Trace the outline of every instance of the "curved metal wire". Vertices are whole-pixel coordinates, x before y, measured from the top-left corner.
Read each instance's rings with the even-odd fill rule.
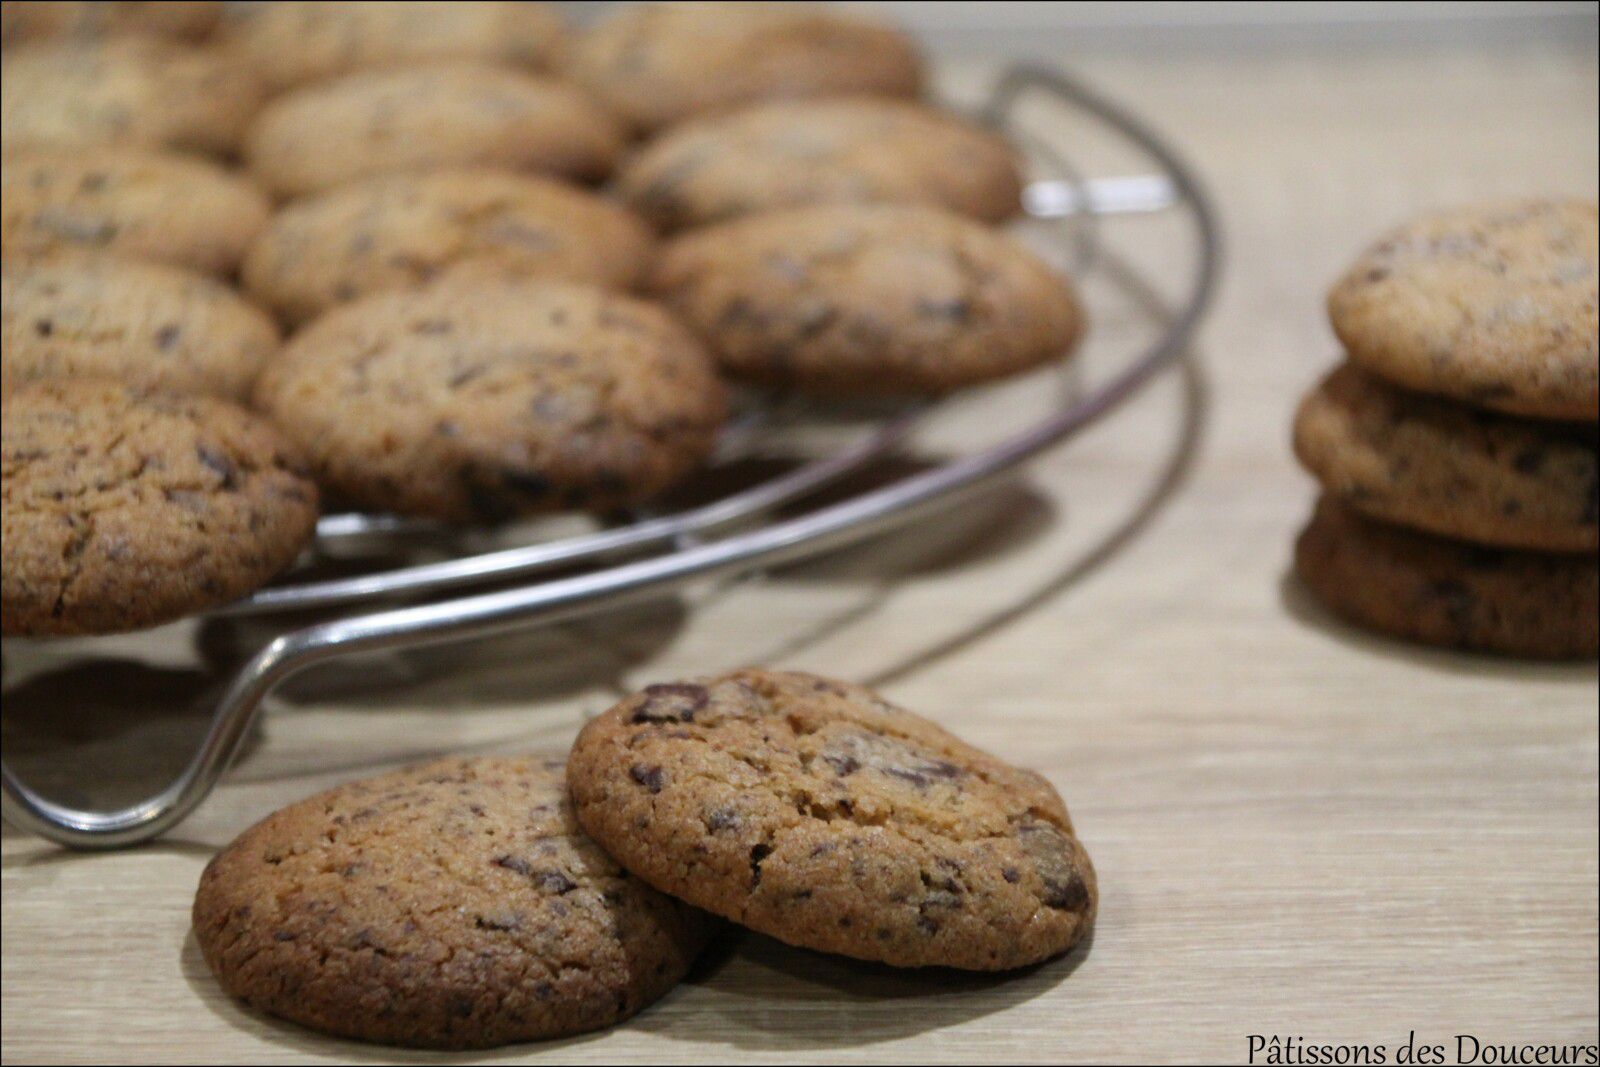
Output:
[[[1144,123],[1076,81],[1052,71],[1020,68],[1009,73],[996,91],[1007,102],[1028,91],[1045,91],[1101,120],[1148,154],[1162,169],[1194,221],[1199,255],[1191,289],[1161,337],[1103,386],[1027,430],[991,448],[789,520],[656,557],[524,587],[328,621],[277,637],[244,666],[220,701],[199,750],[174,782],[156,796],[113,812],[86,811],[53,802],[21,783],[1,761],[3,815],[13,825],[74,848],[122,847],[158,836],[184,819],[207,796],[231,761],[266,696],[283,680],[314,665],[342,655],[454,641],[564,620],[658,594],[694,579],[784,563],[867,538],[961,499],[1104,416],[1179,357],[1212,296],[1218,271],[1219,237],[1211,204],[1186,163]]]

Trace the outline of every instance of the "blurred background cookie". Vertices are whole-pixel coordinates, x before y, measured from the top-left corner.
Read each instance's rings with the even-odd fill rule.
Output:
[[[245,127],[263,98],[258,81],[242,63],[221,49],[183,44],[147,37],[119,37],[100,41],[67,41],[26,44],[7,50],[0,71],[0,141],[6,150],[40,143],[79,146],[104,145],[171,148],[225,156],[235,150]]]
[[[0,39],[7,46],[24,41],[69,37],[96,37],[130,33],[141,33],[183,39],[199,40],[213,34],[221,19],[224,5],[218,0],[51,0],[5,0],[0,6]]]
[[[679,236],[664,247],[652,283],[664,300],[709,341],[724,370],[735,377],[772,386],[840,394],[940,392],[1016,373],[1067,355],[1084,327],[1082,312],[1070,283],[1012,238],[965,217],[930,208],[887,205],[806,207],[751,216]]]
[[[567,280],[627,289],[649,269],[655,240],[648,227],[625,209],[584,190],[552,180],[491,170],[453,170],[363,179],[290,204],[279,213],[251,249],[241,276],[247,291],[289,321],[300,322],[334,305],[383,290],[418,287],[429,282],[482,278]]]
[[[1332,326],[1355,364],[1397,384],[1499,410],[1536,417],[1593,421],[1600,417],[1600,352],[1597,348],[1597,244],[1597,211],[1593,200],[1534,200],[1467,207],[1429,215],[1399,228],[1358,259],[1328,295]]]
[[[676,229],[716,222],[769,209],[817,204],[885,201],[928,204],[995,223],[1019,211],[1022,181],[1019,158],[1003,138],[956,115],[911,102],[866,98],[774,103],[685,123],[662,134],[622,167],[616,179],[620,193],[639,211],[663,229]]]
[[[151,626],[236,599],[256,589],[291,563],[311,539],[318,514],[316,486],[304,475],[297,453],[264,419],[222,400],[134,390],[109,380],[87,379],[38,383],[5,396],[0,426],[5,491],[0,510],[3,579],[0,583],[0,618],[5,635],[110,633]]]
[[[332,495],[366,509],[454,520],[489,521],[574,507],[605,509],[642,501],[674,484],[707,458],[727,413],[724,391],[700,342],[657,307],[590,287],[548,283],[483,284],[381,294],[332,310],[296,335],[262,374],[255,400],[308,454],[319,477]]]
[[[600,179],[609,173],[621,148],[621,133],[614,120],[570,85],[502,67],[457,62],[391,71],[358,72],[290,92],[268,104],[249,132],[245,151],[252,171],[270,191],[285,198],[324,190],[344,182],[389,173],[447,167],[490,166],[533,171],[582,180]]]
[[[915,97],[922,88],[922,66],[915,45],[899,30],[868,18],[806,4],[772,3],[661,3],[630,6],[611,13],[583,32],[573,46],[566,72],[638,131],[656,130],[693,115],[758,100],[856,93]]]
[[[279,335],[269,316],[212,278],[175,268],[81,253],[59,253],[41,256],[8,258],[0,269],[0,378],[6,391],[33,381],[99,376],[137,387],[154,387],[173,392],[209,394],[237,400],[245,399],[260,368],[278,347]]]
[[[1297,542],[1295,560],[1300,579],[1331,609],[1356,625],[1431,645],[1544,659],[1592,659],[1600,650],[1600,574],[1594,554],[1539,553],[1487,548],[1415,532],[1366,519],[1338,501],[1325,497]]]
[[[1597,514],[1597,443],[1595,426],[1526,419],[1473,408],[1399,389],[1346,364],[1337,369],[1302,403],[1295,425],[1295,453],[1331,494],[1370,516],[1452,537],[1504,547],[1592,553],[1600,544],[1600,518]]]
[[[512,0],[440,0],[436,2],[401,2],[377,0],[355,3],[330,3],[319,0],[284,0],[260,5],[242,14],[229,35],[272,92],[360,69],[395,68],[422,61],[455,59],[496,61],[542,70],[552,67],[564,50],[567,30],[554,5]]]
[[[249,244],[266,224],[271,202],[248,180],[207,161],[186,156],[133,149],[25,148],[6,153],[0,175],[0,239],[6,256],[73,246],[164,263],[227,276],[236,270]]]

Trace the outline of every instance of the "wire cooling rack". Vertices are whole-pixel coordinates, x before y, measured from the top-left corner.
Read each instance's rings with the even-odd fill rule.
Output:
[[[153,797],[114,811],[82,810],[50,800],[26,785],[0,760],[5,820],[68,847],[117,848],[155,838],[176,825],[204,801],[236,755],[266,697],[289,676],[341,656],[470,639],[563,621],[668,592],[696,579],[754,571],[858,542],[960,501],[1111,412],[1180,356],[1212,296],[1218,265],[1218,233],[1210,203],[1184,160],[1144,122],[1075,80],[1054,71],[1019,67],[998,79],[979,116],[1004,131],[1027,153],[1035,177],[1025,188],[1023,208],[1057,258],[1083,281],[1102,268],[1102,227],[1125,215],[1180,214],[1187,224],[1190,264],[1183,288],[1152,338],[1116,355],[1113,369],[1087,384],[1077,380],[1063,401],[996,442],[884,483],[817,504],[825,489],[837,496],[847,477],[896,452],[911,434],[963,397],[872,412],[859,433],[810,461],[702,504],[659,515],[637,514],[588,532],[484,550],[466,533],[386,516],[332,515],[319,522],[315,557],[337,558],[376,543],[398,550],[444,540],[454,546],[443,558],[346,576],[315,578],[316,567],[293,571],[278,583],[212,614],[235,616],[312,612],[326,620],[290,629],[269,642],[239,670],[217,704],[198,749],[174,781]],[[1035,105],[1077,118],[1142,161],[1147,173],[1091,178],[1079,170],[1077,148],[1038,134],[1026,115]],[[752,404],[725,435],[718,452],[734,456],[774,427],[806,416],[779,404]]]

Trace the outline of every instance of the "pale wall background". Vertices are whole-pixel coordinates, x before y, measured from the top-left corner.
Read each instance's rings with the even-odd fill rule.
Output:
[[[877,11],[917,31],[933,50],[948,54],[997,53],[1038,58],[1063,49],[1189,46],[1206,48],[1245,45],[1287,45],[1328,43],[1412,45],[1473,40],[1516,40],[1560,38],[1580,47],[1594,48],[1600,4],[1579,2],[1319,2],[1297,3],[1201,2],[1116,3],[1112,2],[925,2],[846,2],[837,6]],[[600,2],[578,2],[563,4],[581,19],[613,4]]]

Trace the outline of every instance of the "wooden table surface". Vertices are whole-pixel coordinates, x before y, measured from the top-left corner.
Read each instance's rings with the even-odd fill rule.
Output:
[[[163,843],[111,855],[71,855],[7,829],[3,852],[3,1050],[5,1061],[269,1061],[428,1059],[319,1037],[242,1011],[213,986],[189,934],[188,911],[199,870],[214,850],[273,807],[371,769],[443,751],[561,750],[583,718],[644,682],[761,661],[868,681],[987,749],[1045,772],[1065,796],[1099,872],[1103,903],[1093,943],[1052,964],[1003,980],[889,972],[790,949],[756,935],[732,940],[662,1003],[612,1032],[460,1059],[670,1062],[708,1060],[1101,1061],[1243,1059],[1250,1033],[1329,1043],[1447,1043],[1469,1033],[1486,1042],[1593,1043],[1597,1040],[1597,669],[1529,664],[1409,648],[1361,635],[1327,619],[1286,576],[1291,543],[1314,494],[1289,457],[1286,428],[1297,397],[1337,355],[1320,309],[1324,287],[1344,262],[1382,229],[1421,209],[1484,197],[1548,192],[1593,195],[1597,184],[1594,40],[1572,44],[1374,53],[1070,57],[1071,67],[1154,119],[1197,161],[1221,205],[1229,248],[1224,289],[1188,366],[979,505],[864,548],[753,580],[698,588],[678,599],[553,631],[330,667],[289,686],[220,792]],[[41,780],[101,800],[170,773],[214,692],[217,668],[260,634],[216,624],[110,641],[70,660],[60,648],[6,648],[6,754]],[[986,69],[952,64],[945,73],[958,94],[982,82]],[[1102,345],[1127,326],[1114,309],[1096,321]],[[1108,223],[1135,247],[1149,221]],[[953,434],[993,431],[976,419]]]

